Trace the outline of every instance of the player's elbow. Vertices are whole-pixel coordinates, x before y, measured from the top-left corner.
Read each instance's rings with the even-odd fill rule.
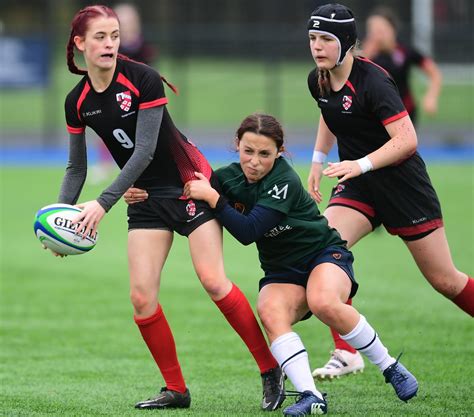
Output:
[[[242,225],[241,224],[239,228],[235,228],[235,227],[230,228],[226,226],[227,230],[231,233],[233,237],[239,241],[242,245],[247,246],[255,242],[255,240],[256,240],[254,235],[249,229]]]
[[[147,154],[145,160],[146,160],[147,166],[153,161],[154,157],[154,153],[150,153],[152,152],[148,153]]]
[[[398,146],[402,154],[401,157],[404,158],[408,158],[416,152],[418,143],[416,133],[412,124],[399,136],[400,141]]]
[[[417,146],[418,144],[416,132],[415,133],[414,128],[407,136],[405,150],[407,158],[408,157],[414,154],[417,150]]]
[[[250,237],[246,236],[247,237],[242,237],[238,238],[239,242],[243,245],[245,246],[249,246],[250,244],[254,243],[255,240]]]

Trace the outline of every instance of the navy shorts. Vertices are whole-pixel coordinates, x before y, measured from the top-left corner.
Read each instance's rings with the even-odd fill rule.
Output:
[[[417,153],[399,165],[382,168],[345,181],[334,187],[328,206],[343,206],[351,208],[360,212],[371,222],[373,229],[382,224],[390,234],[398,235],[405,240],[417,240],[427,235],[443,225],[442,214],[440,204],[421,157]]]
[[[155,195],[149,194],[148,199],[142,202],[129,205],[127,210],[128,218],[128,227],[129,231],[135,229],[160,229],[174,231],[184,236],[188,236],[199,226],[215,218],[212,210],[207,203],[199,200],[186,199],[184,200],[168,198],[163,198]]]
[[[349,298],[355,297],[358,289],[358,284],[355,279],[352,265],[354,260],[352,252],[341,246],[329,246],[315,254],[296,268],[288,268],[287,270],[273,271],[265,271],[265,275],[259,282],[259,291],[266,285],[274,283],[286,283],[298,285],[306,288],[309,277],[314,268],[319,265],[325,263],[330,263],[339,266],[347,275],[351,282],[351,290]],[[309,318],[312,314],[310,311],[302,320]]]

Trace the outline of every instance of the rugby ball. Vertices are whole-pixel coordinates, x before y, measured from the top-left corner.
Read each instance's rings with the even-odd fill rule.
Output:
[[[81,235],[77,234],[77,225],[72,225],[72,221],[81,210],[77,207],[66,204],[53,204],[41,208],[36,214],[34,222],[34,233],[43,245],[57,253],[64,255],[76,255],[86,253],[95,247],[98,238],[98,234],[92,235],[92,233],[84,237]]]

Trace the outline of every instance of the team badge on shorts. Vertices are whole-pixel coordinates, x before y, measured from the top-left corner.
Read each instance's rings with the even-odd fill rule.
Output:
[[[340,253],[333,253],[332,255],[334,259],[339,260],[343,257],[342,256]]]
[[[116,96],[117,101],[123,111],[129,111],[132,103],[132,99],[131,94],[129,90],[128,90],[121,93],[117,93]]]
[[[336,194],[344,190],[345,189],[345,185],[343,184],[339,184],[335,187],[334,194]]]
[[[189,216],[194,217],[196,213],[196,207],[194,202],[192,201],[194,200],[189,200],[186,206],[186,210]]]
[[[351,107],[352,103],[352,96],[344,95],[342,101],[342,105],[343,107],[346,111]]]

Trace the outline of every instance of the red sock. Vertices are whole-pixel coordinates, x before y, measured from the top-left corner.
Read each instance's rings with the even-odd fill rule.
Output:
[[[339,349],[343,350],[348,351],[351,353],[356,353],[356,350],[345,341],[341,338],[338,332],[331,328],[330,329],[334,341],[335,347],[335,349]],[[347,299],[349,300],[345,303],[348,305],[352,305],[352,299]]]
[[[468,280],[466,285],[462,291],[455,297],[452,300],[456,305],[464,311],[474,317],[474,279],[468,276]]]
[[[159,304],[156,311],[152,316],[145,318],[141,318],[133,317],[138,326],[143,338],[147,345],[154,359],[160,370],[168,389],[183,393],[186,391],[186,387],[177,356],[174,338],[165,316]]]
[[[244,342],[255,359],[259,367],[261,374],[278,366],[277,362],[271,353],[250,305],[246,297],[234,283],[231,291],[222,299],[215,302],[218,307],[230,324],[239,335]]]

